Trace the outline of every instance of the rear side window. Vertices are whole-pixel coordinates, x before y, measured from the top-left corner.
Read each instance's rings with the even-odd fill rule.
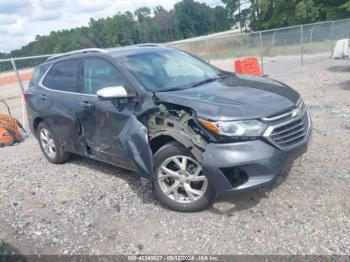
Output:
[[[41,79],[48,69],[50,65],[44,65],[37,67],[34,71],[29,86],[30,87],[37,85]]]
[[[61,91],[74,92],[78,93],[80,88],[79,81],[79,68],[80,62],[76,59],[71,59],[73,60],[68,60],[61,62],[56,63],[50,70],[43,81],[43,85],[48,88]]]

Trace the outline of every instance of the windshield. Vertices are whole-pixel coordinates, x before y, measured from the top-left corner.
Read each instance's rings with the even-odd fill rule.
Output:
[[[183,89],[188,88],[208,79],[214,79],[219,77],[220,71],[217,69],[186,53],[176,50],[160,50],[139,54],[135,54],[119,58],[117,62],[121,62],[149,91],[166,91],[174,89]]]

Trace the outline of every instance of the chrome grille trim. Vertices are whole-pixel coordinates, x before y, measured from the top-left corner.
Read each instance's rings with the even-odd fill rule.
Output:
[[[296,126],[291,127],[285,130],[275,133],[273,134],[276,135],[281,135],[285,133],[289,132],[289,131],[304,125],[304,123],[302,122]]]
[[[292,111],[289,112],[281,115],[280,115],[273,117],[266,118],[262,118],[263,121],[268,122],[276,121],[290,116],[292,115]]]
[[[305,136],[305,133],[301,134],[296,137],[291,138],[287,140],[282,141],[284,142],[279,142],[279,144],[287,144]]]
[[[272,144],[279,149],[284,150],[290,150],[298,146],[307,140],[309,136],[311,127],[311,123],[310,114],[307,108],[302,101],[297,104],[302,111],[300,115],[293,118],[293,111],[271,118],[267,122],[264,118],[263,121],[270,125],[265,132],[263,136]],[[270,121],[271,123],[268,123]]]
[[[283,114],[272,117],[270,117],[262,118],[263,121],[268,122],[274,122],[288,117],[292,116],[293,112],[293,110],[290,111],[286,113],[283,113]],[[305,110],[305,105],[302,99],[299,99],[297,103],[296,102],[296,107],[302,109],[300,110]]]
[[[304,105],[304,103],[302,99],[300,98],[297,103],[296,106],[302,108]]]
[[[304,132],[305,131],[304,124],[302,128],[295,131],[286,135],[279,137],[274,138],[275,141],[278,141],[283,140],[288,137],[290,137],[297,134],[301,132]]]

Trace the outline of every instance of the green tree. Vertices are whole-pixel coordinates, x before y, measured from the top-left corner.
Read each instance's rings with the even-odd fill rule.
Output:
[[[325,0],[314,0],[316,5],[319,7],[320,16],[320,20],[324,21],[327,20],[333,20],[347,18],[350,16],[350,10],[345,7],[349,4],[349,0],[331,0],[333,1]]]
[[[137,18],[137,19],[140,23],[144,22],[144,21],[148,16],[149,18],[151,14],[151,10],[147,7],[141,7],[143,8],[138,8],[134,13]]]
[[[308,23],[314,22],[319,20],[319,9],[315,4],[313,0],[303,0],[298,3],[295,8],[295,22],[299,24]]]
[[[155,23],[159,25],[161,33],[161,37],[160,35],[161,40],[166,41],[168,41],[172,39],[173,37],[173,19],[171,13],[166,10],[161,6],[157,6],[154,10],[154,15],[153,19]]]
[[[350,1],[348,1],[339,7],[341,8],[339,9],[342,9],[349,13],[350,13]]]
[[[207,5],[203,3],[199,3],[192,0],[183,0],[182,2],[178,2],[174,7],[175,15],[177,22],[178,29],[182,37],[185,38],[201,35],[213,32],[213,24],[211,18],[211,13],[212,9]]]
[[[212,16],[213,22],[212,21],[213,27],[215,32],[229,30],[231,27],[232,23],[228,16],[226,11],[224,7],[220,6],[216,6],[212,12]]]
[[[315,22],[349,17],[350,13],[346,8],[346,3],[349,0],[335,0],[331,1],[325,0],[251,0],[251,6],[250,27],[254,30],[261,30],[288,26]]]
[[[246,29],[247,23],[249,19],[250,12],[249,8],[243,9],[243,3],[246,3],[246,1],[236,0],[221,0],[224,4],[227,11],[229,17],[234,24],[238,24],[242,34],[244,28],[245,31]]]
[[[256,30],[261,30],[269,28],[273,13],[274,7],[274,1],[270,0],[251,0],[251,16],[250,25],[251,29]]]

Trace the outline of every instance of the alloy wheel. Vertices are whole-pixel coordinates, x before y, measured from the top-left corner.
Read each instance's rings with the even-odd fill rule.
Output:
[[[50,131],[45,128],[42,128],[40,132],[40,140],[42,147],[44,151],[47,155],[48,157],[52,158],[52,159],[56,157],[56,148],[54,140],[50,132]]]
[[[203,174],[201,165],[196,161],[192,158],[187,156],[180,155],[178,156],[173,156],[167,159],[163,162],[158,170],[158,175],[157,179],[161,189],[166,196],[172,200],[181,203],[189,203],[194,202],[201,198],[206,191],[208,184],[207,178]]]

